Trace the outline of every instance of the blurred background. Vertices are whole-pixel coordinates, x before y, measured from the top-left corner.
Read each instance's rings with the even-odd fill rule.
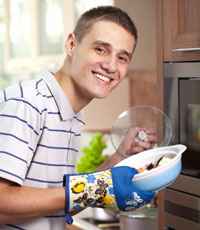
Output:
[[[82,145],[86,146],[97,131],[103,134],[107,144],[105,152],[111,153],[115,150],[110,142],[110,134],[112,126],[118,115],[132,106],[144,105],[153,106],[166,112],[173,124],[174,144],[180,143],[186,144],[188,148],[183,157],[183,169],[181,174],[173,185],[159,193],[158,211],[159,217],[155,219],[155,212],[152,220],[148,208],[147,213],[141,212],[128,215],[121,215],[120,229],[149,230],[162,229],[171,230],[200,230],[200,224],[200,140],[199,136],[200,130],[200,48],[200,16],[199,12],[200,6],[200,0],[87,0],[0,0],[0,89],[19,80],[32,78],[45,69],[55,70],[62,64],[65,53],[64,44],[68,34],[72,32],[79,15],[89,8],[100,5],[114,5],[126,11],[134,21],[138,29],[139,40],[127,76],[117,89],[112,92],[106,99],[92,101],[83,112],[84,119],[86,123],[83,132]],[[79,219],[79,229],[100,229],[94,221],[92,227]],[[109,227],[101,224],[101,229],[119,229],[119,219]],[[100,217],[109,217],[104,213],[100,213]]]
[[[109,95],[106,99],[93,101],[89,105],[83,112],[84,119],[86,123],[83,133],[83,137],[81,141],[81,146],[86,146],[97,131],[103,134],[107,145],[104,153],[109,154],[115,152],[110,139],[110,134],[112,126],[118,115],[132,106],[141,105],[146,105],[155,106],[162,109],[163,104],[162,79],[162,65],[163,61],[162,52],[163,39],[162,12],[162,0],[83,0],[0,0],[0,89],[20,80],[33,78],[42,71],[47,70],[56,70],[62,64],[65,53],[64,44],[68,34],[72,31],[79,16],[86,10],[93,7],[101,5],[114,5],[126,11],[134,21],[138,29],[139,41],[131,64],[126,77],[120,86]],[[137,222],[134,229],[138,229],[142,230],[145,224],[150,230],[150,224],[157,227],[158,223],[147,218],[142,220],[143,225],[139,226],[141,221]],[[125,221],[133,220],[131,213],[129,217],[124,215],[123,221],[124,225],[120,229],[132,229],[134,223]],[[105,214],[105,218],[114,218],[101,212],[101,217]],[[113,224],[119,229],[119,217],[118,222]],[[85,229],[92,229],[91,226],[86,225]],[[141,213],[134,214],[140,218]]]

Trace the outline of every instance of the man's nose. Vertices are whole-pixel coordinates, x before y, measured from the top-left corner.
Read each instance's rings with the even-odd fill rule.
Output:
[[[117,61],[115,57],[111,57],[107,58],[103,63],[102,61],[102,68],[106,71],[110,73],[112,73],[116,72],[117,68]]]

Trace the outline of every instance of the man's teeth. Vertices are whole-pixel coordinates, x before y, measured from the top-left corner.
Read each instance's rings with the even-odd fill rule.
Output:
[[[96,77],[103,81],[108,82],[111,80],[109,78],[105,76],[100,74],[96,74]]]

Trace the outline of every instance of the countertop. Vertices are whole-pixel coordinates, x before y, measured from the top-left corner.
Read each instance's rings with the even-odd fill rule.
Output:
[[[78,217],[73,218],[74,220],[73,225],[67,225],[67,230],[102,230],[100,229],[109,230],[120,230],[120,228],[119,223],[113,223],[105,224],[107,223],[98,224],[98,226],[95,224],[89,222],[85,220]]]

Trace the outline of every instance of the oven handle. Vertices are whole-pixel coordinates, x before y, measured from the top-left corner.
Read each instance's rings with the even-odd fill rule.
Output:
[[[196,52],[200,51],[200,47],[195,47],[193,48],[178,48],[172,49],[172,52]]]

